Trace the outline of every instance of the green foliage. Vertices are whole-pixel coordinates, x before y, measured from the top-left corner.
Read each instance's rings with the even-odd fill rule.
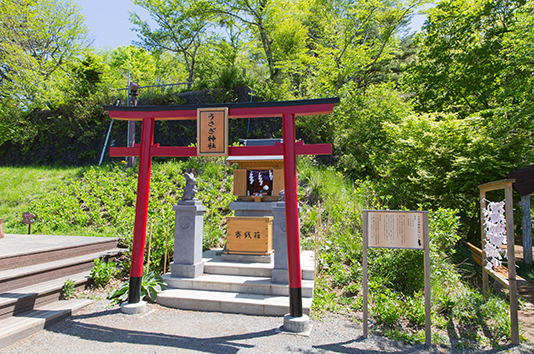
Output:
[[[388,183],[395,187],[395,193],[389,204],[393,207],[400,205],[413,209],[421,205],[436,210],[440,208],[457,209],[464,225],[463,231],[475,232],[479,229],[477,213],[478,185],[491,181],[500,179],[513,169],[534,162],[533,152],[529,147],[533,137],[503,115],[489,112],[482,117],[476,116],[458,120],[454,115],[433,114],[408,116],[398,124],[388,123],[384,125],[391,148],[387,164],[383,164],[382,173]]]
[[[385,336],[393,340],[400,341],[406,344],[415,345],[420,344],[425,342],[425,331],[423,330],[416,331],[404,330],[400,330],[388,328],[384,332]],[[432,343],[435,344],[439,344],[433,338]]]
[[[69,79],[66,75],[68,64],[78,56],[85,46],[87,29],[83,23],[83,19],[78,6],[69,1],[60,1],[42,0],[36,1],[20,0],[2,1],[0,5],[0,38],[10,38],[0,42],[0,99],[7,99],[18,107],[28,111],[45,107],[56,99],[61,99],[62,93],[60,92],[61,82]]]
[[[450,256],[454,255],[455,251],[455,245],[461,238],[458,232],[459,222],[458,210],[438,208],[432,212],[429,218],[429,229],[433,231],[429,235],[430,248],[432,252],[439,253]]]
[[[408,297],[406,300],[406,315],[410,322],[415,325],[422,326],[425,324],[425,299],[422,292],[416,292],[413,297]]]
[[[332,0],[334,1],[318,1],[313,3],[307,16],[306,23],[309,27],[310,45],[312,53],[309,59],[309,69],[319,90],[330,93],[335,93],[347,83],[359,90],[367,87],[372,83],[385,78],[379,68],[383,68],[398,57],[394,54],[402,50],[396,33],[408,24],[409,18],[415,8],[425,1],[396,1],[386,2],[360,1],[356,3]]]
[[[130,13],[130,20],[134,26],[134,30],[138,32],[141,40],[139,43],[149,50],[174,52],[180,55],[188,71],[188,82],[191,83],[195,80],[195,64],[198,52],[204,38],[209,23],[212,19],[211,6],[209,2],[202,0],[181,1],[173,0],[156,2],[144,0],[133,0],[134,4],[141,6],[148,11],[156,25],[156,29],[151,29],[150,25],[147,21],[142,19],[135,13]]]
[[[33,201],[30,210],[35,214],[38,221],[34,226],[35,232],[50,234],[80,234],[82,229],[84,235],[119,237],[120,242],[125,246],[131,248],[134,222],[137,184],[137,173],[135,169],[126,169],[124,162],[120,164],[88,168],[75,179],[38,199]],[[226,215],[230,215],[229,204],[236,197],[231,193],[232,185],[232,175],[231,170],[222,158],[205,159],[196,158],[181,162],[154,163],[152,168],[148,214],[145,256],[148,256],[149,237],[151,246],[150,257],[150,268],[161,272],[164,268],[165,252],[167,252],[167,263],[172,260],[174,241],[174,213],[172,207],[181,197],[185,182],[183,175],[186,168],[194,168],[197,172],[197,196],[207,208],[204,224],[204,249],[224,244],[226,229]]]
[[[403,308],[401,299],[399,299],[398,295],[389,289],[385,289],[384,292],[380,292],[374,295],[372,299],[374,305],[371,310],[374,316],[378,323],[388,326],[393,326],[403,314],[402,310]]]
[[[140,295],[142,300],[150,300],[154,302],[157,300],[157,294],[162,291],[162,287],[168,285],[163,281],[162,277],[155,272],[151,272],[143,274],[141,285],[141,293]],[[112,301],[112,303],[117,304],[122,304],[128,300],[129,288],[129,283],[130,282],[126,281],[117,289],[108,295],[107,299]]]
[[[71,299],[75,297],[75,281],[71,279],[66,279],[63,285],[61,292],[61,299],[67,300]]]
[[[522,104],[518,98],[525,94],[530,95],[531,90],[522,85],[528,81],[533,64],[517,59],[524,54],[525,45],[531,36],[532,28],[526,30],[527,22],[527,1],[519,0],[447,0],[439,2],[434,8],[428,10],[428,18],[417,40],[419,47],[418,58],[409,69],[407,81],[411,90],[416,93],[417,109],[424,112],[458,112],[463,117],[476,112],[512,104]]]
[[[353,179],[375,178],[379,176],[380,168],[386,163],[386,159],[390,152],[390,140],[394,139],[388,135],[383,126],[387,123],[398,124],[412,112],[411,108],[394,88],[392,84],[386,84],[372,85],[365,90],[358,90],[356,86],[351,84],[347,84],[340,89],[340,94],[344,97],[339,106],[334,109],[334,113],[326,119],[317,119],[317,117],[306,117],[298,119],[298,126],[302,129],[306,142],[332,142],[334,147],[334,154],[338,155],[338,168]]]
[[[106,262],[100,258],[94,260],[94,265],[90,272],[90,276],[95,284],[101,288],[105,287],[109,282],[113,278],[117,272],[116,264],[113,262]]]
[[[46,196],[63,183],[72,179],[80,172],[80,168],[56,168],[46,167],[0,167],[0,216],[3,220],[4,233],[17,234],[26,234],[28,231],[28,226],[22,223],[22,217],[21,216],[23,212],[32,210],[32,203]],[[32,228],[33,232],[39,224],[34,224]]]

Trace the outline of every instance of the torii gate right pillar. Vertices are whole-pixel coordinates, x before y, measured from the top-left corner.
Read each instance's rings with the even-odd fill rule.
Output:
[[[302,292],[301,277],[300,254],[299,228],[298,215],[297,192],[296,162],[295,145],[295,118],[294,114],[283,114],[283,142],[284,164],[285,199],[286,209],[286,223],[287,245],[290,306],[290,317],[299,318],[303,316],[302,303]]]

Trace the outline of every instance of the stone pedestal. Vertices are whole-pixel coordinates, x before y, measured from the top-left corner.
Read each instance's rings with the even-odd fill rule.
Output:
[[[296,333],[305,334],[310,331],[310,323],[309,316],[305,315],[305,314],[301,317],[293,317],[288,314],[284,316],[284,325],[283,327],[285,331]]]
[[[172,208],[176,212],[175,221],[174,261],[171,265],[171,277],[194,278],[201,276],[204,270],[204,264],[202,260],[203,215],[207,208],[198,200],[187,200],[185,201],[180,201]]]
[[[237,201],[230,203],[230,209],[235,211],[235,216],[251,216],[256,217],[269,216],[273,216],[273,208],[280,202],[249,202]]]
[[[146,303],[145,301],[141,301],[138,303],[131,304],[129,303],[123,303],[121,306],[121,312],[127,314],[133,315],[143,313],[146,311]]]
[[[285,202],[278,202],[273,206],[272,210],[274,218],[273,223],[273,247],[275,251],[274,254],[274,267],[272,271],[272,283],[289,284],[288,267],[287,242],[286,225]]]

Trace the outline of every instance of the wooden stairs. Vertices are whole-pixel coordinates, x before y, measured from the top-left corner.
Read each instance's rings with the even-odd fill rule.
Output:
[[[67,279],[74,281],[76,288],[84,288],[90,281],[89,273],[94,264],[95,258],[110,258],[121,254],[123,250],[117,248],[117,239],[111,238],[68,236],[23,235],[13,235],[7,234],[0,242],[0,348],[8,346],[61,320],[68,317],[80,309],[90,304],[93,300],[83,299],[60,300],[62,287]]]

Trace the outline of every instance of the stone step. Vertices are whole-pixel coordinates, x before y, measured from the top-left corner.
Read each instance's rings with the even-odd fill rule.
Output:
[[[236,292],[223,292],[199,290],[181,289],[167,289],[158,295],[157,303],[166,306],[186,310],[208,311],[268,316],[283,316],[289,313],[289,298],[286,296],[281,296],[254,294],[247,294]],[[312,298],[303,298],[303,312],[308,315],[312,302]]]
[[[247,263],[222,261],[220,255],[221,251],[215,250],[211,250],[203,252],[203,259],[205,263],[204,268],[204,272],[209,274],[232,275],[252,276],[263,277],[271,277],[272,275],[273,263]],[[314,268],[314,253],[311,251],[303,251],[301,254],[301,258],[302,280],[314,280],[315,275]]]
[[[117,247],[117,238],[93,237],[71,236],[54,236],[32,235],[12,235],[8,234],[2,241],[3,250],[0,253],[0,271],[50,262],[63,259],[109,250]]]
[[[25,312],[15,316],[0,320],[0,348],[6,347],[19,341],[65,318],[69,317],[74,313],[93,302],[92,300],[82,299],[74,299],[72,300],[60,301],[37,308],[31,311]]]
[[[105,257],[114,254],[119,254],[124,251],[120,249],[115,249],[106,251],[83,255],[29,266],[21,267],[0,271],[0,293],[15,289],[32,285],[38,283],[79,273],[90,270],[94,265],[94,260],[101,257]]]
[[[14,289],[0,294],[0,319],[2,319],[20,314],[34,309],[52,302],[60,300],[62,288],[67,279],[73,280],[77,289],[82,288],[91,281],[88,270],[85,272],[79,273],[51,280],[21,288]]]
[[[202,290],[222,292],[232,292],[248,294],[255,294],[279,296],[289,296],[289,289],[288,285],[278,284],[272,283],[270,277],[260,277],[206,274],[197,278],[172,278],[169,273],[163,276],[164,281],[168,284],[168,288],[179,289]],[[302,280],[302,297],[313,298],[314,281]]]

